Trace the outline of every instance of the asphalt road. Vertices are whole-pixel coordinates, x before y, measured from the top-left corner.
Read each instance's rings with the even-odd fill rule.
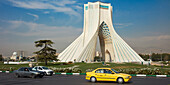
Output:
[[[0,85],[117,85],[117,83],[115,82],[100,82],[92,83],[86,80],[85,79],[85,75],[57,75],[49,76],[45,76],[42,78],[38,78],[34,79],[30,78],[16,78],[14,74],[12,73],[0,73]],[[132,82],[126,83],[122,84],[124,85],[170,85],[170,76],[169,78],[165,78],[149,77],[133,77],[131,81]]]

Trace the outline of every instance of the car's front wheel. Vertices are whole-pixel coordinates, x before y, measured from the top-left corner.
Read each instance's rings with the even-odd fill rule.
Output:
[[[117,82],[121,84],[124,83],[124,79],[120,77],[117,79]]]
[[[92,82],[96,82],[97,81],[95,77],[91,77],[90,80]]]
[[[16,74],[15,74],[18,79],[20,76],[18,73]]]
[[[32,74],[31,77],[32,78],[36,78],[36,75]]]

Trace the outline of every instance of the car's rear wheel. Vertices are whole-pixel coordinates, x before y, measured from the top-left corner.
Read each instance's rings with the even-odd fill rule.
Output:
[[[48,76],[52,76],[53,74],[52,73]]]
[[[124,79],[120,77],[117,79],[117,82],[121,84],[124,83]]]
[[[90,80],[92,82],[96,82],[97,81],[95,77],[91,77]]]
[[[44,76],[39,76],[39,78],[42,78]]]
[[[18,79],[20,76],[18,73],[16,74],[15,74]]]

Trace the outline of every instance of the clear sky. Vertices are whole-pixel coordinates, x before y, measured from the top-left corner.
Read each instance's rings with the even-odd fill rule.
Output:
[[[51,39],[55,43],[53,46],[59,53],[63,50],[82,33],[83,27],[83,5],[89,2],[94,2],[99,0],[0,0],[0,54],[3,54],[3,56],[11,56],[14,51],[21,51],[19,50],[25,51],[25,55],[32,55],[32,51],[33,52],[39,49],[34,47],[34,41],[42,39]],[[114,27],[117,32],[133,49],[139,53],[150,53],[150,51],[155,52],[160,52],[160,48],[164,52],[170,53],[170,0],[100,0],[101,2],[105,2],[110,3],[113,7],[113,21]]]

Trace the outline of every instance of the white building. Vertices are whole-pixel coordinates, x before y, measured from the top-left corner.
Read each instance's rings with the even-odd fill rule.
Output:
[[[128,44],[118,35],[114,29],[112,21],[112,7],[110,3],[94,2],[95,3],[89,2],[87,3],[89,4],[84,4],[84,29],[82,34],[71,44],[61,53],[60,53],[58,57],[61,62],[65,62],[72,61],[76,60],[76,62],[81,62],[83,61],[88,62],[92,62],[94,61],[95,53],[96,49],[97,39],[99,36],[101,50],[102,56],[102,60],[106,62],[142,62],[144,61]]]
[[[18,60],[18,56],[17,52],[13,52],[12,56],[9,58],[13,60]]]

